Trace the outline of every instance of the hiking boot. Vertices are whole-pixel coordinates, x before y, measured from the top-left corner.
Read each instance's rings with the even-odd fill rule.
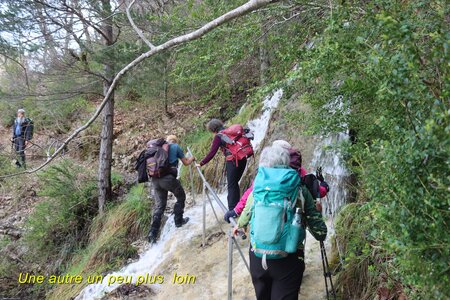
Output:
[[[181,227],[187,223],[189,221],[189,217],[184,217],[186,218],[183,218],[180,220],[175,221],[175,225],[177,228]]]
[[[151,245],[152,244],[156,243],[157,239],[157,232],[155,231],[150,231],[149,235],[148,236],[148,241]]]

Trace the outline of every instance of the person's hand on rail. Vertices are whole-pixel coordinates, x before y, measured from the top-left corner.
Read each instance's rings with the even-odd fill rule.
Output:
[[[235,236],[242,235],[240,234],[245,233],[244,229],[240,228],[236,225],[232,230],[233,235]]]

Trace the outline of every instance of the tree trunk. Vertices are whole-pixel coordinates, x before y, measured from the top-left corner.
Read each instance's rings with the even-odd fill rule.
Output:
[[[102,122],[101,141],[99,159],[98,183],[99,195],[98,202],[100,215],[104,212],[105,203],[112,198],[112,187],[111,178],[112,156],[113,133],[114,121],[114,93],[112,93],[104,108],[102,118]],[[102,30],[104,34],[103,40],[106,47],[112,46],[114,40],[113,31],[112,18],[106,18],[102,25]],[[114,59],[110,59],[104,66],[105,77],[109,80],[103,82],[103,94],[106,95],[111,85],[112,79],[114,76],[113,72],[114,68],[113,63]],[[102,0],[103,15],[108,16],[111,14],[111,5],[109,0]]]
[[[98,203],[100,215],[103,212],[106,201],[110,200],[112,196],[111,169],[112,165],[112,148],[113,136],[114,114],[114,94],[112,94],[103,111],[101,138],[101,141],[99,159],[98,185],[99,193]],[[104,94],[108,91],[110,83],[104,82]]]
[[[268,72],[270,65],[270,61],[268,49],[268,41],[267,37],[268,33],[268,29],[266,23],[267,23],[267,19],[265,17],[265,13],[263,13],[263,18],[261,22],[261,29],[262,35],[259,41],[259,49],[260,71],[260,84],[263,85],[267,83],[268,76]]]

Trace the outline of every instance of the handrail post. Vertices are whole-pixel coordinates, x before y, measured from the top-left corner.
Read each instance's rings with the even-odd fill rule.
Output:
[[[193,204],[194,206],[196,203],[195,194],[194,181],[193,174],[192,165],[189,165],[190,180],[191,186],[191,192]]]
[[[202,247],[205,247],[206,245],[206,200],[207,202],[206,195],[206,186],[207,185],[203,184],[203,204],[202,202],[203,208],[203,225],[202,242]]]
[[[178,165],[177,168],[177,175],[176,179],[180,179],[181,177],[181,172],[183,165],[182,163]]]
[[[230,231],[228,239],[228,300],[231,300],[232,298],[233,289],[232,288],[232,274],[233,254],[233,235],[232,228],[230,228]]]
[[[190,182],[191,188],[192,202],[194,206],[196,204],[194,182],[193,171],[192,166],[192,162],[189,166],[189,170]],[[192,153],[189,150],[188,153],[189,157],[193,157]]]

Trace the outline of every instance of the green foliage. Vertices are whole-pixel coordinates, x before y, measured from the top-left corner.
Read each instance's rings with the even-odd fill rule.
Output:
[[[402,254],[394,260],[400,266],[400,276],[405,278],[404,282],[412,287],[414,292],[421,294],[422,290],[427,290],[427,294],[435,299],[446,299],[445,292],[450,283],[449,278],[448,258],[450,254],[449,246],[448,225],[449,217],[448,208],[449,204],[447,195],[449,183],[448,170],[450,163],[449,153],[450,145],[450,120],[447,110],[442,110],[443,107],[434,107],[433,119],[428,119],[425,126],[418,129],[418,136],[413,135],[409,132],[402,131],[404,136],[400,143],[396,141],[376,141],[373,146],[374,151],[362,170],[365,186],[372,197],[387,204],[378,209],[380,220],[387,220],[384,235],[385,247],[392,253]],[[392,180],[392,174],[396,174],[396,180]]]
[[[338,273],[338,289],[342,291],[342,299],[372,299],[380,283],[379,274],[386,270],[386,265],[383,266],[382,259],[380,260],[383,256],[379,248],[373,246],[380,242],[379,233],[382,230],[373,218],[376,217],[375,210],[368,205],[364,205],[353,203],[345,206],[341,211],[336,222],[336,226],[337,246],[345,263],[345,269]]]
[[[13,172],[16,168],[14,164],[13,165],[13,160],[16,156],[13,154],[8,154],[8,152],[12,151],[11,148],[6,148],[6,147],[1,150],[0,159],[0,175],[4,175],[13,173]]]
[[[124,183],[124,176],[120,173],[114,170],[112,170],[111,177],[111,182],[113,187],[118,186],[123,183]]]
[[[307,92],[304,98],[312,105],[314,113],[308,120],[316,128],[326,132],[350,129],[355,133],[356,141],[345,150],[350,155],[349,166],[360,178],[359,189],[366,198],[377,205],[370,205],[371,225],[379,230],[375,241],[366,238],[362,239],[364,246],[355,240],[348,240],[353,255],[347,257],[346,269],[365,258],[363,250],[375,243],[385,257],[393,257],[390,272],[391,277],[402,282],[404,290],[415,299],[446,299],[449,295],[449,271],[448,263],[450,238],[449,233],[448,188],[450,181],[448,171],[450,163],[449,68],[449,44],[450,36],[443,19],[449,13],[445,1],[383,1],[379,0],[362,5],[358,2],[336,7],[333,17],[323,34],[315,40],[312,48],[302,50],[300,67],[290,75],[298,87]],[[363,220],[352,226],[361,226]]]
[[[298,0],[268,7],[222,26],[202,38],[152,58],[128,73],[116,95],[127,100],[117,104],[125,110],[132,110],[134,101],[144,101],[152,105],[161,102],[166,82],[170,102],[181,100],[192,105],[208,105],[209,111],[196,121],[196,129],[183,138],[185,145],[193,145],[194,154],[199,158],[207,153],[213,136],[204,129],[204,123],[211,117],[223,118],[228,123],[245,123],[260,110],[262,97],[272,86],[255,89],[260,83],[259,52],[267,48],[271,64],[267,75],[269,83],[284,80],[287,72],[291,85],[285,88],[285,95],[301,94],[298,99],[311,105],[311,113],[289,112],[285,118],[293,127],[308,123],[308,133],[337,132],[351,129],[357,139],[353,143],[344,145],[349,167],[359,178],[359,201],[368,203],[350,205],[343,211],[338,224],[338,236],[344,247],[345,265],[340,277],[340,285],[356,293],[347,296],[359,299],[372,298],[381,284],[405,291],[413,299],[444,299],[448,297],[449,275],[449,202],[448,198],[450,154],[449,79],[449,58],[448,5],[444,0],[421,1],[333,1],[325,3]],[[76,75],[85,66],[92,72],[103,73],[103,65],[114,62],[111,67],[115,72],[146,49],[129,27],[119,26],[124,30],[115,44],[107,47],[98,44],[87,52],[88,65],[68,60],[72,64],[57,81],[51,80],[59,72],[57,63],[42,66],[44,75],[34,73],[30,78],[32,92],[41,84],[59,95],[45,101],[39,97],[20,97],[20,102],[1,101],[0,112],[4,125],[9,124],[18,105],[25,106],[38,128],[50,127],[57,132],[68,132],[73,117],[90,109],[90,99],[79,95],[67,101],[65,92],[90,84],[86,92],[100,92],[101,78]],[[93,180],[74,165],[59,165],[43,173],[42,180],[48,186],[40,192],[48,198],[38,206],[29,221],[27,237],[31,249],[45,253],[53,247],[64,256],[78,246],[77,238],[85,236],[96,206]],[[118,266],[135,252],[129,241],[146,230],[151,215],[141,185],[132,189],[126,201],[112,204],[104,216],[96,218],[90,229],[91,242],[81,251],[68,270],[75,272],[101,272]],[[135,17],[141,28],[149,28],[156,44],[191,30],[244,2],[243,0],[219,1],[184,1],[160,16],[144,13]],[[2,81],[1,96],[19,92],[14,83],[20,80],[22,89],[24,75],[18,64],[7,64],[8,81]],[[217,178],[222,169],[222,156],[204,168],[207,178]],[[8,5],[14,10],[0,12],[7,20],[15,17],[27,1],[15,1]],[[10,23],[6,30],[27,33],[26,23]],[[76,293],[68,287],[58,287],[54,298]],[[233,118],[249,92],[253,94],[241,114]],[[85,155],[96,154],[93,144],[84,146]],[[121,26],[126,18],[122,12],[112,19]],[[99,133],[98,123],[86,133],[95,136]],[[41,49],[39,45],[26,45],[29,51]],[[113,175],[113,182],[121,182],[120,176]],[[4,50],[6,41],[0,38],[0,47]],[[85,2],[94,10],[99,8],[91,2]],[[187,167],[182,177],[187,184]],[[1,167],[8,166],[7,161],[0,160]],[[380,274],[388,274],[387,278],[380,279]]]
[[[86,172],[86,168],[79,166],[68,160],[63,160],[59,164],[53,165],[39,175],[42,187],[40,195],[47,198],[37,205],[35,209],[28,219],[26,226],[27,230],[24,238],[30,250],[30,255],[34,257],[37,261],[42,260],[42,262],[54,259],[59,256],[60,263],[64,263],[66,259],[74,249],[81,246],[87,241],[85,237],[89,226],[97,211],[96,194],[96,182],[92,174]]]
[[[77,253],[68,267],[65,273],[72,274],[83,274],[83,276],[102,274],[120,267],[130,258],[136,257],[137,253],[136,247],[132,245],[132,242],[146,234],[150,225],[151,215],[150,201],[147,196],[147,191],[145,186],[141,184],[132,187],[123,202],[108,209],[104,215],[96,217],[90,229],[89,240],[90,241],[86,248]],[[61,285],[55,288],[49,296],[49,299],[61,299],[61,297],[76,296],[85,287],[86,282],[80,285]]]

